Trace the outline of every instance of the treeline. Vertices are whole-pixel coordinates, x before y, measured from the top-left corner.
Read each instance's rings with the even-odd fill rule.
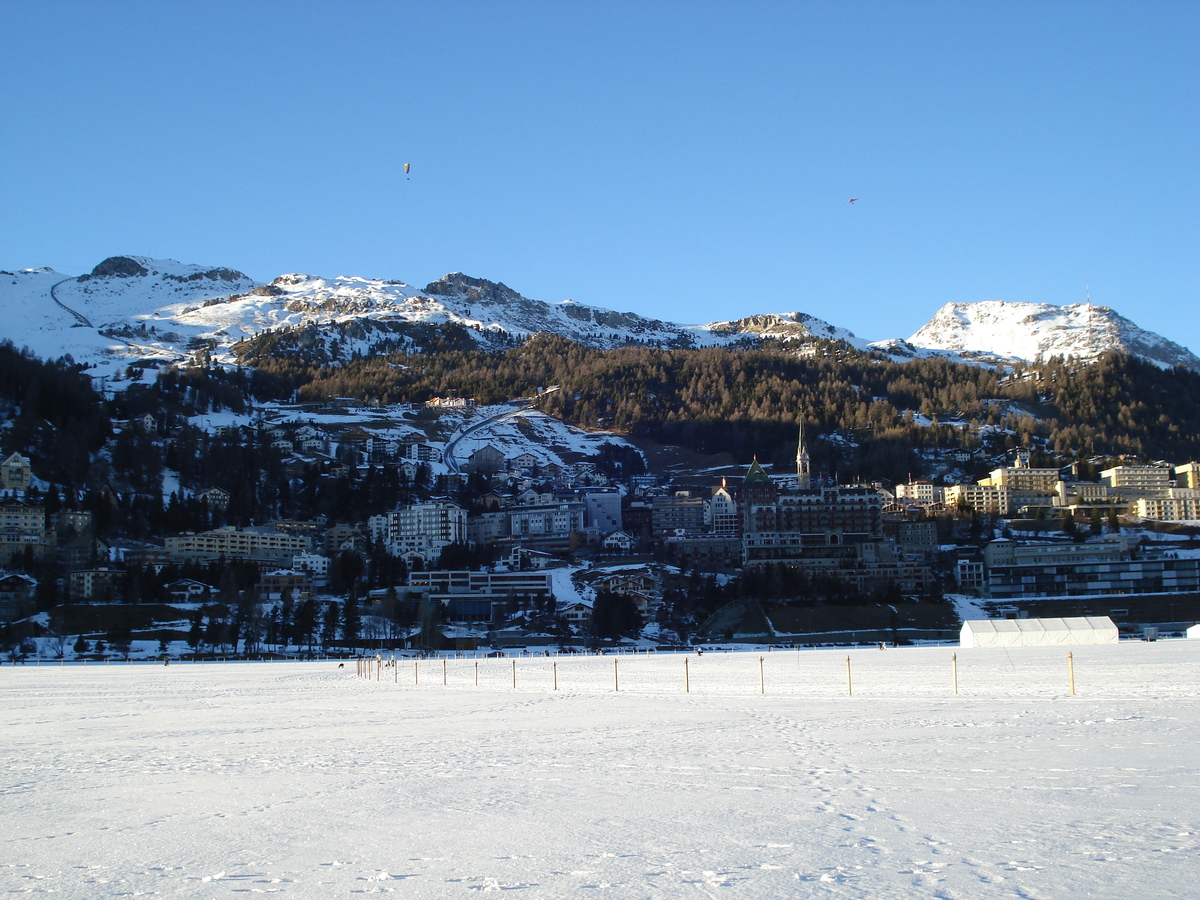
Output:
[[[816,466],[844,477],[901,479],[923,470],[920,452],[930,448],[984,448],[996,454],[1020,446],[1078,459],[1117,455],[1184,460],[1198,456],[1195,436],[1200,432],[1200,375],[1183,369],[1165,370],[1114,351],[1093,365],[1061,360],[998,371],[934,358],[897,363],[875,354],[851,351],[805,356],[776,349],[743,350],[720,348],[673,350],[634,346],[605,351],[590,349],[560,337],[542,334],[504,353],[458,348],[426,353],[393,352],[333,366],[246,349],[245,358],[274,380],[294,384],[300,399],[351,397],[386,402],[421,402],[437,396],[470,396],[482,403],[499,402],[557,384],[559,390],[542,394],[537,405],[545,412],[584,427],[600,427],[708,452],[731,452],[740,460],[753,451],[762,460],[785,466],[793,455],[801,416],[811,437],[841,433],[839,441],[809,442]]]

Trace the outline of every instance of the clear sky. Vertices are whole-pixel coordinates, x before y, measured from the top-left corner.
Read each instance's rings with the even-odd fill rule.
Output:
[[[1091,299],[1200,352],[1200,4],[1192,2],[511,2],[83,2],[0,0],[0,268],[48,266],[78,275],[109,255],[134,254],[237,268],[264,281],[286,272],[395,278],[420,286],[451,270],[496,280],[541,301],[566,299],[688,323],[799,309],[873,340],[912,334],[945,302],[997,299],[1066,304]]]

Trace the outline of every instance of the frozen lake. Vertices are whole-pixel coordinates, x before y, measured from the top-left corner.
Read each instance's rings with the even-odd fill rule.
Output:
[[[411,898],[471,896],[478,891],[515,891],[517,896],[937,898],[1193,897],[1200,884],[1200,640],[1069,648],[996,650],[913,648],[630,656],[615,657],[520,658],[493,660],[470,659],[403,661],[371,681],[357,677],[354,663],[269,663],[4,666],[0,671],[1,892],[79,897],[234,897],[260,893],[312,898],[388,892]],[[1077,694],[1069,696],[1067,650],[1072,649]],[[846,656],[850,657],[854,696],[847,696]],[[951,654],[957,652],[958,695],[954,694]]]

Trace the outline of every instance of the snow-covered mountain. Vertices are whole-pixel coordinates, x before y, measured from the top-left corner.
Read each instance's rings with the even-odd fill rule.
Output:
[[[765,314],[702,325],[683,325],[569,301],[550,303],[526,298],[506,285],[453,273],[420,289],[396,280],[285,274],[264,285],[235,270],[130,256],[107,258],[89,273],[74,278],[46,268],[0,273],[0,313],[5,319],[4,337],[49,359],[69,354],[101,375],[114,375],[136,361],[179,361],[202,349],[223,362],[236,359],[235,344],[271,332],[330,360],[397,346],[419,347],[444,326],[454,326],[482,346],[502,346],[540,332],[551,332],[592,347],[605,349],[635,343],[661,347],[752,346],[768,341],[799,348],[833,340],[859,349],[876,348],[898,358],[939,354],[972,361],[1037,360],[1056,355],[1092,358],[1115,346],[1164,366],[1180,364],[1200,370],[1200,359],[1179,345],[1140,328],[1108,308],[1008,302],[949,303],[908,340],[867,344],[849,331],[802,313]]]
[[[482,345],[522,340],[537,332],[552,332],[591,347],[610,348],[636,342],[663,347],[728,346],[772,340],[795,344],[838,339],[866,347],[849,332],[802,313],[760,316],[708,325],[682,325],[568,301],[553,304],[527,298],[502,284],[453,273],[421,289],[396,280],[285,274],[264,285],[232,269],[197,266],[133,256],[107,258],[88,274],[73,278],[46,268],[0,273],[0,310],[10,322],[5,337],[48,358],[67,353],[105,373],[113,373],[137,360],[179,360],[200,348],[229,361],[234,344],[267,333],[295,333],[307,346],[336,344],[342,358],[371,351],[383,341],[420,343],[413,335],[422,326],[459,325]]]
[[[1112,349],[1118,349],[1165,367],[1180,365],[1200,371],[1200,358],[1184,347],[1138,326],[1109,308],[1083,303],[1061,306],[1041,303],[987,301],[971,303],[950,303],[942,307],[931,320],[905,342],[882,342],[872,345],[899,355],[926,355],[941,354],[973,361],[995,362],[1016,360],[1037,361],[1057,356],[1093,359]]]

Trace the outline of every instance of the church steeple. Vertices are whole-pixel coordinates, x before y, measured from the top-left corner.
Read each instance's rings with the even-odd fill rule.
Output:
[[[799,435],[796,459],[798,483],[799,489],[806,490],[811,487],[811,462],[805,443],[803,419],[801,417],[799,428]]]

